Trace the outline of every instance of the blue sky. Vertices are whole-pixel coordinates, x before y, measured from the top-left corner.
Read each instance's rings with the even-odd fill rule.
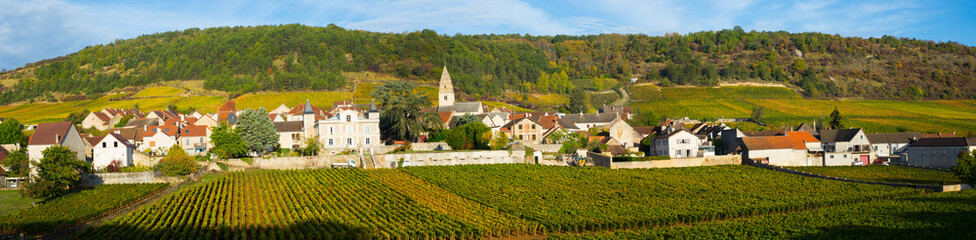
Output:
[[[182,0],[142,1],[120,1],[0,0],[0,69],[14,69],[27,63],[72,53],[85,47],[148,34],[196,27],[239,26],[298,23],[315,26],[323,26],[333,23],[346,28],[382,32],[408,32],[428,28],[442,34],[525,33],[533,35],[623,33],[642,33],[650,35],[662,35],[669,32],[686,33],[699,31],[728,29],[738,25],[747,30],[803,32],[821,32],[845,36],[878,37],[885,35],[940,41],[953,41],[971,46],[976,45],[976,0],[952,1],[889,0],[881,1],[826,0],[814,1],[737,0],[703,0],[673,1],[651,0],[558,1],[520,0],[467,1],[461,0],[379,0],[357,1],[350,0],[292,1],[186,1]]]

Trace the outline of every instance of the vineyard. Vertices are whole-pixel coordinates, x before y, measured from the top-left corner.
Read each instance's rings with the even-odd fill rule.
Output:
[[[688,226],[674,226],[582,234],[564,234],[550,235],[550,239],[976,239],[976,216],[976,190],[922,195],[871,202],[821,208],[809,211],[761,216],[728,221],[695,223]]]
[[[481,229],[427,207],[372,178],[365,171],[356,169],[321,169],[297,171],[274,171],[268,170],[230,173],[213,181],[184,189],[143,208],[98,227],[88,229],[80,234],[81,239],[282,239],[288,238],[307,239],[412,239],[477,238],[483,236]]]
[[[597,168],[572,168],[531,165],[465,165],[467,166],[413,167],[403,169],[408,173],[464,197],[509,214],[540,223],[553,232],[569,232],[667,225],[800,210],[916,194],[918,190],[808,178],[744,166],[734,166],[641,170],[613,170]]]
[[[60,197],[32,208],[25,209],[13,215],[3,216],[0,220],[0,235],[5,235],[17,233],[34,234],[52,232],[61,228],[84,222],[101,216],[107,212],[162,190],[168,186],[167,184],[124,184],[120,185],[103,185],[91,189],[83,190]]]
[[[843,166],[809,167],[788,167],[792,169],[822,175],[865,181],[888,182],[936,185],[959,184],[962,182],[951,173],[939,171],[909,167],[895,166],[871,165],[867,166]]]

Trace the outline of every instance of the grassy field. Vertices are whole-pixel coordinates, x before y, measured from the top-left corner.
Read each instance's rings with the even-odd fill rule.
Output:
[[[816,174],[866,181],[889,182],[936,185],[955,184],[962,183],[951,173],[917,168],[897,166],[870,165],[868,166],[848,166],[804,167],[788,167],[792,169]]]
[[[159,97],[176,96],[186,91],[180,88],[170,87],[162,86],[164,87],[152,87],[146,88],[140,91],[131,97],[136,98]]]
[[[31,206],[31,202],[30,199],[21,197],[18,190],[4,190],[0,192],[0,216],[11,214],[18,212],[19,210],[27,208]]]
[[[768,215],[764,216],[652,228],[612,231],[581,234],[556,234],[549,239],[976,239],[976,216],[976,203],[976,191],[963,191],[921,195],[895,199],[828,207],[808,211]]]
[[[778,87],[763,87],[742,86],[738,87],[704,88],[663,88],[662,93],[663,98],[657,100],[631,101],[630,105],[641,110],[650,110],[661,116],[676,117],[688,117],[696,119],[714,119],[724,117],[746,118],[750,116],[753,108],[760,106],[765,108],[764,122],[774,127],[781,126],[795,126],[805,122],[809,123],[827,117],[836,107],[845,119],[845,127],[864,128],[868,133],[905,131],[926,132],[954,132],[964,134],[976,130],[976,110],[976,101],[969,100],[918,101],[876,100],[817,100],[803,99],[789,89]],[[632,97],[643,94],[631,92]]]
[[[620,95],[615,92],[609,92],[605,93],[590,93],[590,104],[592,107],[599,108],[604,105],[612,105],[613,102],[620,99]]]
[[[614,170],[599,168],[577,168],[529,165],[467,165],[461,166],[417,167],[403,168],[405,172],[466,198],[515,216],[539,222],[552,231],[577,231],[651,226],[711,220],[715,218],[746,216],[763,213],[800,210],[809,208],[915,194],[918,190],[808,178],[745,166],[728,166],[666,169]]]

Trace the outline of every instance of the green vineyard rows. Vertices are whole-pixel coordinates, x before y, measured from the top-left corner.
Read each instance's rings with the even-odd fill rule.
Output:
[[[976,197],[976,191],[953,192],[921,195],[902,198],[829,207],[800,212],[770,215],[716,222],[705,222],[682,226],[612,231],[582,234],[563,234],[549,235],[553,239],[976,239]]]
[[[372,178],[362,169],[320,169],[299,171],[276,171],[268,170],[231,173],[214,181],[184,189],[143,208],[98,227],[87,229],[78,236],[82,239],[444,239],[448,238],[463,239],[481,237],[482,233],[475,227],[426,207],[388,187],[383,183]]]
[[[920,193],[919,190],[873,185],[849,183],[813,178],[807,178],[745,166],[725,166],[690,168],[639,170],[588,168],[573,168],[530,165],[467,165],[463,166],[419,167],[403,168],[406,172],[459,195],[512,215],[539,222],[552,232],[571,232],[667,225],[811,209],[820,207],[889,198]]]
[[[16,214],[0,217],[0,235],[5,235],[17,233],[31,234],[46,233],[52,232],[62,228],[87,221],[98,217],[112,210],[162,190],[169,184],[120,184],[118,185],[103,185],[69,194],[41,204],[35,207],[24,209]]]
[[[817,174],[863,181],[892,182],[918,184],[943,185],[948,184],[958,184],[962,182],[952,174],[953,173],[918,168],[897,166],[869,165],[871,166],[841,166],[797,167],[788,167],[792,169]]]

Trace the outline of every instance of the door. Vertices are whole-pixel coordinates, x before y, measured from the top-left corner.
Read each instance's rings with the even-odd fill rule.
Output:
[[[871,157],[868,155],[860,155],[860,161],[865,165],[871,164],[870,163],[869,158]]]

